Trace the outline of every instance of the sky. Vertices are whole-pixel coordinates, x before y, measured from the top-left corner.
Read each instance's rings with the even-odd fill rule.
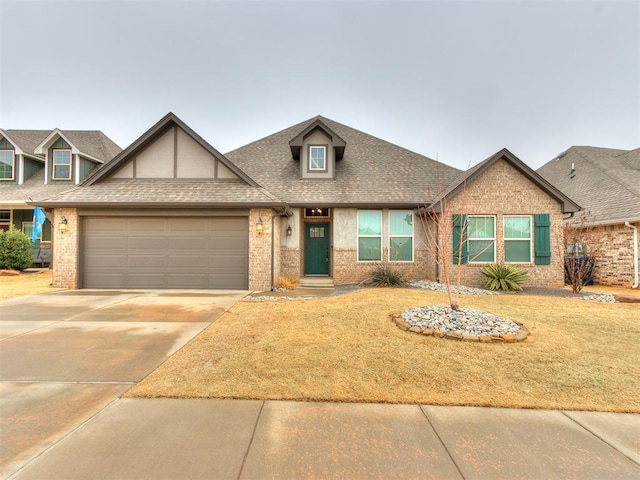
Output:
[[[634,1],[348,1],[255,1],[0,0],[0,129],[38,129],[101,130],[124,149],[171,110],[219,151],[227,152],[319,114],[463,170],[505,147],[535,170],[574,144],[634,150],[640,146],[640,2]]]

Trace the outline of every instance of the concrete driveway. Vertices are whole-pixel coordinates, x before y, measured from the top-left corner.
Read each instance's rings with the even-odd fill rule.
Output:
[[[0,478],[5,478],[98,413],[153,370],[169,356],[180,348],[245,295],[246,291],[104,291],[80,290],[20,298],[0,303]]]

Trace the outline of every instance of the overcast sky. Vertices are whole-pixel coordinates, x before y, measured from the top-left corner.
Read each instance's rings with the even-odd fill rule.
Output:
[[[640,147],[640,1],[503,1],[250,1],[58,1],[0,0],[0,127],[22,129],[100,129],[124,149],[170,110],[223,153],[319,114],[459,168],[467,169],[505,146],[534,169],[574,144],[629,149]]]

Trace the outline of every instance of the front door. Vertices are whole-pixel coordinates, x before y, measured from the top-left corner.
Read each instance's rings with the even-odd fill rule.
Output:
[[[329,223],[309,223],[305,225],[304,265],[305,269],[305,275],[329,275]]]

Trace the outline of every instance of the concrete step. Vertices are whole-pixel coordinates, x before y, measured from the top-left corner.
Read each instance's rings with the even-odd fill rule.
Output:
[[[304,289],[323,290],[325,289],[330,290],[334,290],[335,286],[332,277],[301,277],[299,280],[297,289]]]

